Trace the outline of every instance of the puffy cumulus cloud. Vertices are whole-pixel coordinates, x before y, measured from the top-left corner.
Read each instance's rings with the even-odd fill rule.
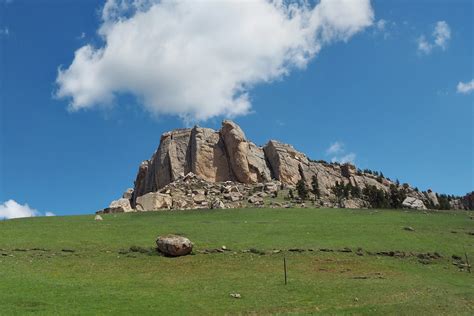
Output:
[[[473,78],[470,82],[462,83],[464,82],[459,82],[457,86],[457,92],[463,94],[469,94],[473,92],[474,90],[474,80]]]
[[[28,217],[41,216],[41,213],[36,210],[32,208],[27,204],[22,205],[13,200],[9,200],[0,205],[0,219],[8,219]],[[51,212],[46,212],[44,216],[55,216],[55,214]]]
[[[451,30],[448,24],[444,21],[438,21],[435,26],[434,30],[432,34],[432,41],[428,40],[424,35],[420,36],[417,41],[418,47],[418,51],[421,53],[427,54],[431,53],[434,48],[438,47],[444,50],[447,48],[447,44],[451,36]]]
[[[312,58],[320,51],[321,47],[334,41],[345,41],[373,23],[373,11],[369,0],[322,0],[314,7],[304,1],[292,2],[277,0],[230,1],[152,0],[107,0],[102,11],[102,23],[98,31],[104,42],[102,47],[86,45],[78,49],[70,66],[58,69],[56,97],[71,99],[69,109],[78,110],[113,104],[115,96],[120,93],[134,94],[150,113],[178,115],[184,119],[203,120],[220,115],[233,116],[247,114],[251,108],[249,92],[254,85],[280,79],[296,68],[303,69]]]
[[[344,143],[340,142],[334,142],[328,147],[326,151],[326,155],[332,156],[331,161],[334,162],[345,163],[349,163],[354,164],[356,158],[356,154],[352,152],[347,153],[345,147]]]

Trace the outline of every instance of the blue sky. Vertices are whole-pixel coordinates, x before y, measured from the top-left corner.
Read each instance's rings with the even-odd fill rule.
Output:
[[[189,106],[180,96],[168,95],[174,86],[152,76],[142,95],[137,98],[127,78],[116,80],[117,76],[134,78],[129,69],[91,79],[105,85],[115,84],[121,87],[112,100],[107,100],[107,91],[74,90],[63,88],[63,95],[57,96],[59,91],[75,78],[69,71],[75,51],[88,44],[96,48],[104,47],[104,39],[97,34],[99,28],[107,23],[103,20],[104,1],[0,0],[0,203],[11,199],[22,205],[26,203],[40,214],[52,212],[58,215],[91,213],[106,206],[133,183],[139,163],[153,154],[163,132],[194,123],[218,129],[222,120],[240,109],[234,120],[240,124],[249,139],[260,145],[273,138],[289,143],[313,159],[352,159],[358,167],[382,171],[386,176],[410,183],[424,190],[430,188],[438,192],[461,195],[474,189],[473,144],[474,94],[469,84],[473,79],[473,2],[469,0],[447,1],[370,1],[374,16],[369,26],[363,20],[353,20],[358,29],[346,29],[330,41],[321,41],[322,49],[306,58],[304,66],[294,63],[295,59],[284,60],[286,74],[270,75],[270,80],[261,80],[273,70],[265,67],[251,67],[255,73],[240,72],[238,78],[229,79],[229,85],[243,76],[247,82],[238,93],[244,101],[233,99],[227,108],[218,108],[221,94],[195,94],[203,102]],[[71,75],[58,83],[58,69],[61,65],[62,72]],[[220,83],[209,81],[210,91],[221,89]],[[78,101],[80,96],[94,98],[92,103]],[[86,65],[80,75],[95,73]],[[160,103],[167,99],[173,106],[165,109]],[[130,18],[137,13],[128,11],[121,17]],[[317,44],[304,42],[310,52]],[[327,151],[334,143],[339,150]],[[293,45],[290,39],[282,45]],[[277,57],[264,55],[273,61]],[[209,99],[209,108],[203,105]]]

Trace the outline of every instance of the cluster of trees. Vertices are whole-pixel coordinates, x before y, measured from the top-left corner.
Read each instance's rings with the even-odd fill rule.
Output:
[[[313,176],[312,179],[311,186],[312,187],[308,188],[304,180],[302,179],[299,180],[296,185],[296,190],[298,195],[300,199],[305,200],[307,200],[310,192],[317,198],[320,198],[320,192],[318,180],[316,176]],[[294,198],[292,190],[290,190],[289,195],[290,198]]]
[[[362,192],[364,199],[368,201],[372,208],[392,208],[396,209],[398,208],[402,208],[402,204],[406,196],[406,190],[397,186],[393,184],[390,187],[389,192],[379,189],[375,186],[368,186],[363,189]]]
[[[345,184],[341,182],[336,181],[335,185],[331,190],[340,202],[343,198],[360,198],[368,202],[372,208],[391,208],[396,209],[404,207],[402,204],[407,196],[407,190],[409,186],[406,182],[400,186],[398,179],[395,184],[391,184],[388,192],[378,188],[376,186],[370,185],[361,190],[357,185],[353,185],[349,182]],[[311,192],[318,199],[321,195],[317,176],[312,176],[311,187],[308,187],[303,179],[299,180],[296,185],[296,192],[299,198],[303,200],[307,200]],[[453,195],[437,194],[439,205],[437,206],[432,203],[430,199],[428,199],[428,205],[425,205],[430,209],[435,209],[450,210],[450,201],[460,198]],[[294,192],[290,188],[289,195],[290,200],[294,198]],[[377,173],[378,177],[383,177],[383,173]],[[414,191],[418,191],[416,187]]]
[[[389,192],[379,189],[375,186],[370,185],[361,190],[358,186],[355,186],[350,183],[345,184],[343,183],[336,182],[335,186],[331,189],[339,201],[344,198],[361,198],[365,200],[374,208],[402,208],[402,203],[406,196],[406,192],[404,189],[392,184],[390,188]]]
[[[352,185],[350,182],[346,184],[337,182],[336,180],[336,183],[334,187],[332,187],[332,190],[336,197],[340,200],[343,198],[350,198],[348,197],[360,198],[361,196],[361,191],[359,187],[357,186]]]

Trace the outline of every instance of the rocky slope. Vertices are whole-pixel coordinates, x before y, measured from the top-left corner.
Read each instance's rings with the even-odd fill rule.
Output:
[[[151,158],[142,162],[139,168],[133,189],[129,189],[121,199],[112,202],[110,206],[99,212],[126,212],[139,210],[244,207],[248,205],[263,205],[263,197],[278,197],[278,191],[288,192],[302,179],[309,189],[316,177],[319,187],[319,197],[310,194],[310,198],[317,205],[355,208],[371,206],[368,197],[347,195],[342,198],[335,193],[334,187],[342,184],[362,191],[366,188],[376,189],[388,196],[394,189],[403,191],[403,207],[422,209],[439,206],[438,196],[433,192],[420,192],[406,184],[401,186],[386,178],[356,169],[353,165],[313,161],[290,145],[271,140],[265,146],[260,147],[249,141],[240,127],[232,121],[224,120],[219,131],[207,128],[197,127],[186,129],[178,129],[162,134],[158,149]],[[466,208],[466,201],[472,201],[472,196],[470,200],[453,199],[449,202],[452,208]],[[280,206],[276,202],[271,205]]]

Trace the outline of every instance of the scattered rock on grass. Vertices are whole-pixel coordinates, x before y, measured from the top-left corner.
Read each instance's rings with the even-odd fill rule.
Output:
[[[101,215],[96,215],[94,219],[96,221],[102,221],[103,219]]]
[[[182,236],[172,235],[168,235],[164,236],[160,236],[156,241],[157,246],[159,251],[165,255],[175,257],[187,255],[191,253],[193,248],[193,244],[189,239]]]
[[[237,293],[232,293],[229,295],[233,298],[240,299],[241,298],[241,294]]]
[[[409,226],[405,227],[404,226],[404,230],[409,231],[415,231],[415,229],[413,227]]]

